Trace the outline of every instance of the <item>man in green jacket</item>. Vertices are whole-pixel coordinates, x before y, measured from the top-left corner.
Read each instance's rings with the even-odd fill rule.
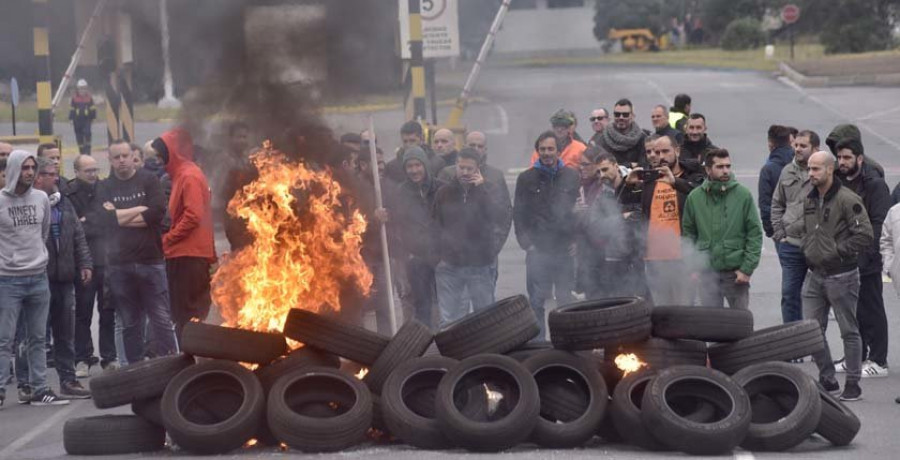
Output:
[[[762,227],[753,196],[748,189],[736,181],[731,171],[731,158],[726,149],[714,149],[707,154],[706,161],[707,180],[699,187],[691,192],[686,201],[682,227],[682,236],[691,242],[704,260],[699,272],[699,297],[702,306],[723,306],[726,298],[730,308],[747,310],[749,306],[749,289],[750,277],[759,264],[762,244]]]

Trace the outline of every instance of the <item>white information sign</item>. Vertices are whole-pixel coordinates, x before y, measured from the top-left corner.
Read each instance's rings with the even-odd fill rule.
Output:
[[[421,0],[421,14],[423,34],[423,58],[433,58],[454,57],[460,55],[459,44],[459,33],[458,0]],[[399,11],[401,54],[402,59],[410,59],[409,39],[408,0],[399,0]]]

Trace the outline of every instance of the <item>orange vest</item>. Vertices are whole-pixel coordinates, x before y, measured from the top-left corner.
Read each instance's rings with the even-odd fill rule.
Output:
[[[586,145],[579,141],[574,139],[572,139],[568,146],[561,152],[560,157],[564,164],[566,166],[577,170],[579,166],[580,160],[583,153],[586,149]],[[533,165],[539,158],[537,151],[534,151],[531,157],[531,165]]]

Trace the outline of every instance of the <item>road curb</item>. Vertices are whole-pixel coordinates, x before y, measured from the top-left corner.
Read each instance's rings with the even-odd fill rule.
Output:
[[[825,87],[848,86],[900,86],[900,73],[884,74],[865,74],[841,76],[807,76],[793,68],[787,63],[783,61],[779,63],[779,69],[783,75],[798,85],[807,88]]]

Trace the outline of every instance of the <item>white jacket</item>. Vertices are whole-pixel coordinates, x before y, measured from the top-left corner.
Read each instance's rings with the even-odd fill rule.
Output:
[[[900,257],[896,257],[897,250],[900,249],[900,204],[896,204],[890,208],[883,224],[880,242],[880,251],[883,258],[883,264],[885,272],[892,278],[892,283],[896,292],[900,297]]]

